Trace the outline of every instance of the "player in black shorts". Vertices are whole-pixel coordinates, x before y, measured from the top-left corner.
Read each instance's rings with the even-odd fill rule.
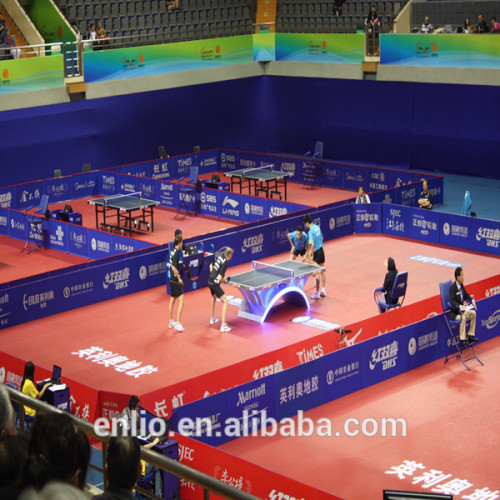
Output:
[[[222,322],[220,330],[222,332],[230,332],[231,328],[226,324],[226,314],[228,299],[220,284],[229,282],[225,277],[228,262],[232,259],[233,251],[229,246],[225,251],[223,255],[218,256],[210,266],[210,272],[208,282],[209,289],[212,295],[210,324],[212,325],[217,323],[218,321],[215,316],[215,305],[217,297],[223,302],[222,315]]]
[[[177,331],[181,332],[185,331],[180,321],[184,303],[183,288],[184,283],[180,275],[180,269],[182,269],[183,263],[183,255],[182,251],[183,239],[181,234],[176,234],[174,242],[174,248],[170,253],[168,265],[168,273],[170,281],[170,295],[171,295],[169,307],[169,328],[174,327]],[[177,312],[177,321],[173,321],[173,310],[174,304],[177,298],[179,299],[179,304]]]

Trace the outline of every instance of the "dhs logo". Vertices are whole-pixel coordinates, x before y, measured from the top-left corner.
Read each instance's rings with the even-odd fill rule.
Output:
[[[443,226],[443,232],[445,236],[448,236],[450,233],[450,227],[449,223],[445,223]]]
[[[284,207],[280,207],[272,206],[269,211],[269,217],[275,217],[287,214],[288,212],[286,208]]]
[[[380,362],[383,371],[384,370],[395,367],[397,358],[398,350],[398,341],[394,341],[391,343],[373,350],[371,356],[369,363],[369,366],[371,370],[375,369]]]

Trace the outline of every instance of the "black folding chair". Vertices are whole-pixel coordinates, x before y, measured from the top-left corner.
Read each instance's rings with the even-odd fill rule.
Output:
[[[304,162],[304,169],[302,174],[304,179],[307,183],[302,186],[302,188],[312,189],[313,185],[319,185],[319,180],[321,176],[321,169],[319,160],[323,158],[323,141],[316,141],[314,152],[311,157],[310,151],[305,154],[306,159]]]
[[[198,178],[199,166],[191,166],[189,179],[187,184],[180,184],[185,178],[180,178],[177,185],[179,197],[179,204],[178,211],[174,218],[176,218],[184,211],[184,218],[191,212],[195,215],[197,215],[197,205],[196,194],[198,190]]]
[[[376,288],[374,292],[374,299],[379,309],[384,309],[387,311],[401,307],[404,301],[407,288],[408,276],[408,272],[399,272],[396,276],[388,303],[386,302],[383,287]]]
[[[452,320],[451,317],[451,305],[449,301],[449,292],[452,282],[449,280],[439,284],[441,301],[443,313],[449,336],[448,344],[449,348],[444,362],[445,364],[452,358],[460,358],[468,371],[470,369],[466,362],[476,359],[481,365],[484,365],[478,357],[473,344],[469,344],[465,346],[461,345],[459,333],[460,324],[462,320],[462,314],[459,315],[458,319]],[[472,350],[473,355],[465,360],[462,352],[469,348]],[[469,322],[467,319],[467,328]]]
[[[21,251],[28,249],[28,253],[31,253],[34,249],[35,245],[39,247],[43,246],[47,249],[43,224],[46,220],[50,218],[50,211],[48,208],[48,195],[44,194],[41,197],[39,208],[33,212],[30,211],[35,207],[31,206],[25,209],[24,215],[26,226],[26,241],[25,245]]]

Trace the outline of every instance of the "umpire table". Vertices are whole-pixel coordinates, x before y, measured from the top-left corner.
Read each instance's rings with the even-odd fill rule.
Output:
[[[96,216],[96,228],[103,230],[106,229],[111,232],[117,230],[123,235],[126,231],[132,236],[132,231],[154,231],[154,225],[153,208],[161,202],[142,198],[142,192],[136,192],[138,193],[114,195],[90,200],[87,202],[95,206]],[[108,223],[109,217],[116,218],[113,224]],[[102,214],[103,219],[99,225],[99,214]],[[136,212],[140,213],[137,215],[132,215]]]
[[[248,194],[258,196],[260,192],[264,192],[267,198],[272,198],[273,194],[279,195],[280,201],[283,197],[280,187],[284,189],[284,200],[287,200],[287,179],[292,175],[287,172],[273,170],[274,165],[267,165],[256,168],[241,169],[224,173],[226,177],[230,177],[231,183],[231,191],[233,191],[234,184],[239,185],[239,192],[243,194],[243,189],[248,188]],[[244,186],[244,181],[248,183]]]
[[[261,323],[265,321],[269,312],[276,302],[281,298],[286,302],[305,306],[309,310],[309,301],[303,289],[308,278],[325,272],[326,268],[317,265],[290,260],[271,265],[256,261],[252,261],[252,270],[229,277],[228,284],[239,289],[243,297],[238,316]]]

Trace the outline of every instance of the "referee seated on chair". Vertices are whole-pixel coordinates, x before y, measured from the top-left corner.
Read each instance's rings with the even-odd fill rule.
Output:
[[[464,276],[462,267],[455,268],[455,281],[450,287],[449,294],[449,298],[451,306],[451,320],[457,320],[461,317],[460,327],[459,327],[461,346],[465,347],[479,340],[475,337],[476,315],[476,304],[473,298],[466,290],[464,284]],[[470,322],[469,330],[466,333],[466,324],[467,318]],[[468,308],[467,303],[472,305]]]

